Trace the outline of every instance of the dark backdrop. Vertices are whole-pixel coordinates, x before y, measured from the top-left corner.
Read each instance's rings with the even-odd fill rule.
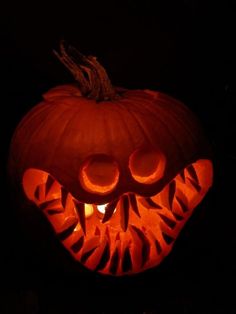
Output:
[[[235,36],[234,28],[235,13],[232,1],[169,0],[85,1],[78,0],[44,4],[40,1],[5,3],[1,10],[1,104],[1,125],[3,178],[1,216],[1,288],[0,313],[164,313],[236,313],[235,294],[236,231],[235,224],[235,178],[236,172],[234,96],[235,90],[234,46]],[[46,233],[48,240],[34,246],[34,240],[24,226],[25,219],[19,215],[6,178],[6,165],[10,140],[16,126],[27,111],[40,101],[42,93],[53,86],[72,81],[72,77],[58,61],[52,53],[62,38],[74,45],[83,53],[96,55],[108,71],[113,84],[130,88],[145,88],[156,89],[169,94],[185,102],[201,121],[212,146],[214,155],[215,178],[213,187],[185,227],[177,241],[172,252],[158,268],[134,277],[118,279],[106,278],[83,271],[76,272],[72,266],[70,258],[55,241],[50,232]],[[55,252],[50,248],[56,246]],[[39,225],[44,223],[39,219]]]

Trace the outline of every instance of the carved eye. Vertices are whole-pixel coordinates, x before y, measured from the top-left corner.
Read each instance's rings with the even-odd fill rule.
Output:
[[[137,150],[130,156],[129,161],[129,168],[134,179],[140,183],[149,184],[153,183],[160,179],[163,175],[165,168],[166,161],[165,157],[160,151],[148,149],[141,149]]]
[[[79,175],[79,179],[83,187],[88,191],[93,193],[102,194],[106,194],[110,192],[114,189],[118,182],[119,178],[119,171],[117,163],[113,159],[112,157],[105,155],[95,155],[86,160],[82,166],[81,171]]]

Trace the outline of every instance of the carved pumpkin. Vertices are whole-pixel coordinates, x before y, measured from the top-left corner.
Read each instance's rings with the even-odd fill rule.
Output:
[[[93,57],[85,57],[71,47],[66,50],[62,43],[59,58],[73,73],[79,84],[58,86],[48,91],[44,96],[43,101],[32,109],[18,126],[12,139],[9,163],[11,178],[24,192],[26,198],[36,204],[41,212],[46,216],[60,241],[76,260],[89,269],[113,275],[133,274],[158,265],[170,251],[176,238],[195,208],[201,201],[212,184],[212,163],[209,158],[209,149],[196,118],[182,103],[162,93],[148,90],[138,90],[116,89],[112,87],[104,69]]]

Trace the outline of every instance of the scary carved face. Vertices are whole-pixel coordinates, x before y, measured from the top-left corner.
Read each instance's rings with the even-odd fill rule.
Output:
[[[122,97],[115,101],[98,102],[82,97],[77,88],[70,85],[53,88],[44,97],[44,101],[32,109],[17,128],[11,146],[10,171],[13,179],[21,184],[26,197],[38,206],[39,210],[46,215],[59,239],[72,256],[88,268],[106,274],[119,275],[136,273],[158,265],[169,252],[177,236],[194,209],[204,197],[212,182],[212,164],[208,157],[207,145],[196,120],[182,104],[165,95],[149,91],[123,91]]]

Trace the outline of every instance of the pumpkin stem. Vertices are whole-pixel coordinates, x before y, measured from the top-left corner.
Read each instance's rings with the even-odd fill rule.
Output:
[[[97,101],[111,100],[115,99],[119,97],[112,85],[106,71],[100,63],[96,59],[96,57],[90,56],[85,56],[72,46],[65,47],[65,42],[61,40],[60,45],[60,54],[54,50],[54,53],[58,58],[69,70],[73,75],[75,79],[79,84],[82,95],[96,100]]]

